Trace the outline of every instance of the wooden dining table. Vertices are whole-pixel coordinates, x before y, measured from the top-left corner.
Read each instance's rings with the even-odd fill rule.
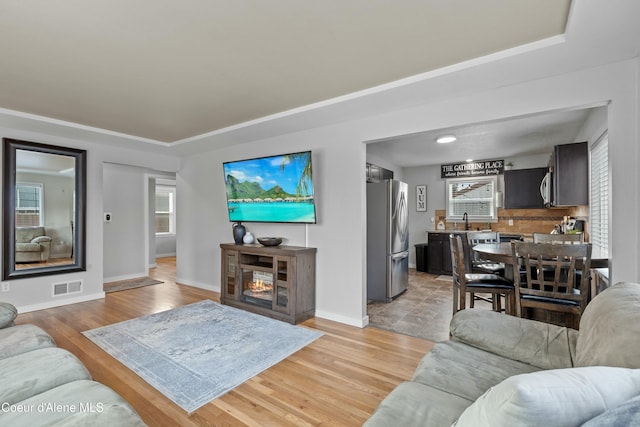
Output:
[[[481,259],[486,259],[505,264],[505,278],[514,281],[513,268],[513,263],[511,242],[502,242],[500,243],[483,243],[472,246],[472,250],[478,254]],[[592,255],[590,268],[593,270],[603,268],[608,268],[608,259],[601,254]],[[592,280],[591,287],[591,297],[595,296],[599,289],[597,280]],[[591,275],[594,277],[597,275],[593,274]]]

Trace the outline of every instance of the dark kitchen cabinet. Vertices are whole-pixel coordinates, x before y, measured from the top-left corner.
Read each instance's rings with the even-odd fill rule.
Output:
[[[544,201],[540,192],[540,185],[547,172],[548,168],[530,168],[532,169],[509,170],[504,172],[505,193],[504,194],[504,207],[507,209],[525,209],[544,208]]]
[[[587,142],[556,145],[552,154],[550,164],[550,169],[552,173],[552,206],[569,206],[588,205],[589,201],[588,179],[589,175],[588,146]]]
[[[377,182],[394,178],[394,172],[392,171],[370,163],[366,163],[366,182]]]
[[[428,232],[427,257],[427,272],[434,274],[441,274],[452,275],[451,247],[449,237],[450,233],[446,232]]]

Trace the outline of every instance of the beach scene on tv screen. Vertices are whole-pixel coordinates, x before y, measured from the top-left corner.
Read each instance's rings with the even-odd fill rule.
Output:
[[[255,222],[290,222],[315,223],[315,210],[311,163],[311,152],[304,152],[223,163],[228,207],[230,221],[240,222],[244,221]]]

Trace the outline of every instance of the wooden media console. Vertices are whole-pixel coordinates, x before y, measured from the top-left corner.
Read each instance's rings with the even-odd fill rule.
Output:
[[[255,244],[241,245],[224,243],[220,245],[221,251],[221,302],[224,304],[295,324],[315,316],[315,262],[316,248],[289,246],[264,246]]]

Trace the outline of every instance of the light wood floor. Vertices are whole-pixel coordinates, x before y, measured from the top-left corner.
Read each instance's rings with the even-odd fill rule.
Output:
[[[149,275],[166,283],[107,294],[105,299],[76,304],[19,315],[16,323],[35,323],[53,336],[59,346],[69,350],[81,359],[96,380],[111,387],[131,403],[148,425],[155,426],[360,426],[369,416],[381,400],[399,383],[410,378],[420,359],[434,346],[430,341],[373,328],[357,328],[317,318],[308,320],[300,325],[324,332],[322,337],[288,358],[196,411],[190,416],[132,372],[84,337],[82,331],[165,310],[206,299],[219,300],[218,293],[175,283],[175,258],[162,258]]]

